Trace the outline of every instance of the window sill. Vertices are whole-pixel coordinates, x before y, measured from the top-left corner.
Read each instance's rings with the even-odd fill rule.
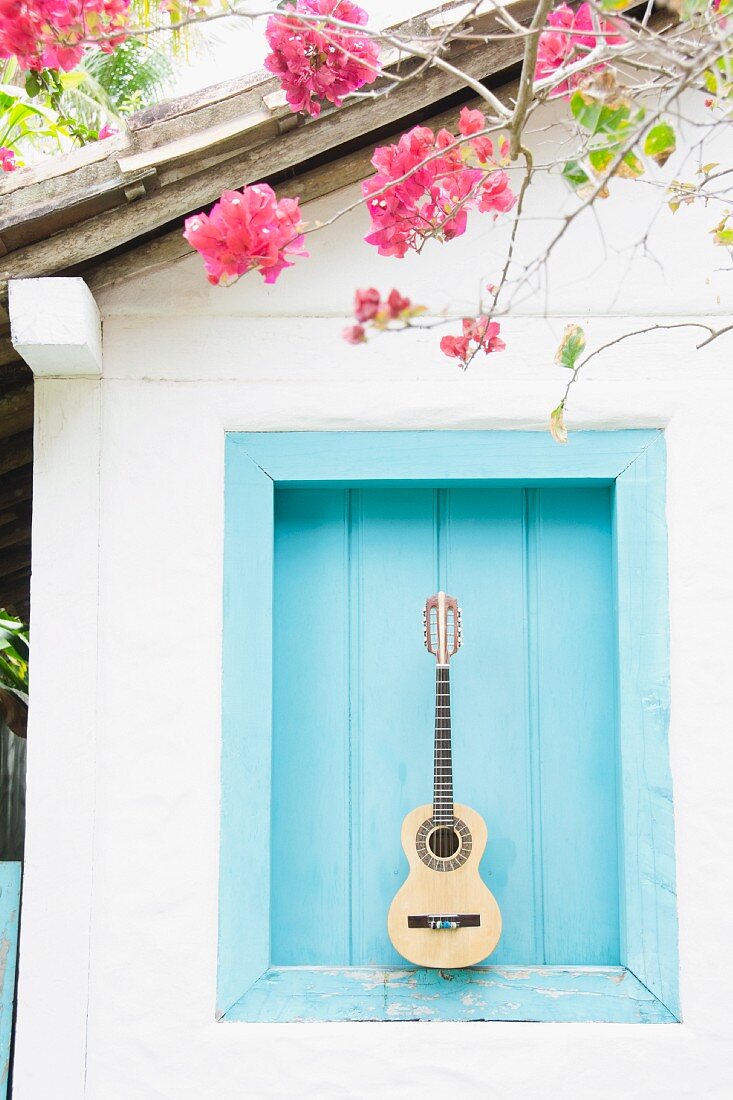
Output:
[[[223,1022],[462,1021],[596,1022],[621,1023],[676,1023],[678,1018],[626,967],[488,966],[455,971],[376,966],[372,967],[270,967],[221,1018]]]

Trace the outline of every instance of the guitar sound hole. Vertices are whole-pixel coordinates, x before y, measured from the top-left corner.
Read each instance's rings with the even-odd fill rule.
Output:
[[[443,859],[449,858],[455,855],[458,850],[460,843],[459,837],[453,827],[439,827],[429,836],[428,845],[431,853],[436,857]]]

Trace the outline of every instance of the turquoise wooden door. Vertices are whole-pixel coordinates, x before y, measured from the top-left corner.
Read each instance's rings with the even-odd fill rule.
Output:
[[[271,962],[274,966],[399,964],[386,932],[386,911],[407,870],[398,835],[405,812],[431,799],[434,670],[422,643],[421,610],[427,596],[442,587],[458,597],[463,609],[464,645],[452,666],[455,800],[472,805],[486,819],[490,839],[481,871],[503,910],[504,932],[491,963],[619,964],[616,655],[610,488],[276,488],[275,503],[273,732],[271,866]]]

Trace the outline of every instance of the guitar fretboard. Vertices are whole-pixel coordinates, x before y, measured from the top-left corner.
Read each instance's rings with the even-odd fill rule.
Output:
[[[450,689],[449,666],[438,664],[436,668],[435,746],[434,759],[434,783],[433,816],[436,823],[443,824],[452,824],[454,817],[451,736]]]

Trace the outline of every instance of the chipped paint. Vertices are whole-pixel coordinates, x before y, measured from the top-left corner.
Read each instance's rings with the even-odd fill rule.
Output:
[[[271,1022],[287,1020],[310,1021],[463,1021],[514,1020],[543,1021],[674,1022],[674,1017],[634,975],[620,967],[575,967],[495,968],[488,966],[453,971],[395,967],[322,968],[318,967],[270,968],[225,1015],[225,1021]]]

